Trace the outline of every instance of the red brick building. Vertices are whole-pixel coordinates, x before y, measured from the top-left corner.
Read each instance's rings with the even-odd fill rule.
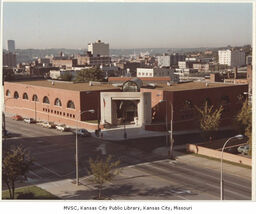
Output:
[[[206,101],[215,107],[223,106],[222,121],[221,126],[232,126],[235,116],[240,110],[245,98],[244,92],[248,91],[248,85],[240,85],[217,83],[211,83],[192,82],[188,83],[183,83],[170,86],[164,85],[159,85],[154,89],[141,88],[141,92],[151,92],[152,106],[152,125],[147,126],[146,129],[153,130],[162,130],[166,127],[164,125],[166,114],[166,101],[167,103],[167,120],[168,126],[170,126],[171,116],[171,109],[173,105],[173,127],[174,131],[199,129],[198,114],[194,106],[203,107],[205,102]],[[160,102],[160,100],[167,100],[164,102]],[[157,125],[162,123],[162,126]]]
[[[50,121],[59,124],[65,124],[72,127],[78,126],[91,129],[96,129],[98,124],[89,124],[84,121],[97,120],[100,116],[99,107],[100,91],[119,91],[121,90],[110,85],[101,85],[91,86],[87,83],[68,83],[53,81],[39,80],[41,81],[11,82],[4,82],[5,102],[5,111],[12,114],[17,114],[26,117],[36,118],[39,121]],[[95,110],[95,113],[88,113],[90,112],[83,113],[81,112],[93,109]]]
[[[87,123],[91,120],[96,120],[101,117],[100,108],[100,92],[134,93],[132,92],[122,92],[121,88],[115,87],[110,84],[91,85],[87,83],[67,83],[55,81],[44,81],[8,82],[4,82],[5,104],[5,111],[12,114],[18,114],[24,117],[36,118],[36,120],[50,121],[59,124],[65,124],[72,127],[78,126],[90,129],[97,129],[97,123]],[[222,126],[231,126],[235,116],[241,108],[243,101],[245,97],[244,92],[248,92],[248,85],[216,83],[189,82],[191,83],[182,83],[169,86],[166,84],[158,83],[155,88],[140,88],[140,92],[151,92],[152,124],[146,124],[145,128],[151,130],[164,130],[165,118],[167,111],[167,121],[169,126],[171,119],[172,105],[173,107],[173,128],[175,131],[182,130],[194,130],[199,128],[197,113],[194,106],[202,107],[206,101],[215,107],[222,105],[224,108],[223,115]],[[95,109],[95,113],[83,112],[91,109]]]

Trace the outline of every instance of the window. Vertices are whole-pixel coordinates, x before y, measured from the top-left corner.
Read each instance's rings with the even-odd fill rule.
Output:
[[[75,115],[73,115],[73,118],[75,118]]]
[[[58,106],[62,106],[61,101],[59,98],[56,98],[54,104],[54,105]]]
[[[67,108],[75,109],[75,105],[74,105],[73,101],[69,100],[67,104]]]
[[[51,113],[53,113],[53,110],[51,110]]]
[[[65,112],[64,111],[63,116],[65,116]]]
[[[28,96],[27,93],[24,93],[23,95],[23,99],[24,99],[28,100]]]
[[[67,117],[69,117],[69,113],[67,113]]]
[[[6,96],[11,96],[11,94],[9,90],[6,91]]]
[[[50,104],[49,99],[46,95],[43,99],[43,103]]]
[[[19,95],[17,91],[15,91],[14,94],[14,98],[17,99],[19,98]]]
[[[34,101],[38,102],[39,101],[37,95],[34,94],[32,97],[32,101]]]
[[[56,114],[56,110],[55,109],[54,114]]]

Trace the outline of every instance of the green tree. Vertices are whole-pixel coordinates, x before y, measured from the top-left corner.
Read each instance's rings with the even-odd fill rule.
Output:
[[[214,132],[218,130],[220,125],[223,108],[222,106],[214,110],[214,109],[213,105],[212,105],[208,107],[208,102],[205,102],[205,103],[204,107],[200,108],[196,106],[195,107],[198,112],[199,112],[200,116],[200,128],[203,134],[207,139],[211,139],[213,136]]]
[[[92,176],[93,174],[93,180],[98,186],[98,199],[101,199],[101,194],[103,187],[104,183],[108,181],[112,181],[114,177],[120,173],[120,169],[118,168],[120,164],[120,161],[112,161],[112,156],[110,155],[105,159],[101,159],[97,158],[96,160],[89,159],[90,169],[89,171]]]
[[[104,80],[104,76],[102,71],[100,69],[96,68],[89,68],[91,69],[86,69],[79,71],[76,77],[75,82],[81,82],[98,81],[102,81]]]
[[[252,141],[252,107],[248,100],[244,100],[246,101],[244,102],[240,112],[238,114],[236,118],[236,123],[238,126],[238,131],[248,137],[249,148],[250,148],[249,152],[251,155]]]
[[[14,199],[15,193],[15,182],[19,181],[23,181],[27,179],[27,174],[29,171],[33,161],[32,160],[30,156],[21,146],[18,146],[13,149],[9,150],[3,152],[2,173],[2,179],[6,184],[8,188],[10,197],[10,199]]]
[[[65,74],[61,74],[60,78],[59,76],[60,80],[67,81],[71,81],[72,79],[72,74],[68,73],[63,73]]]

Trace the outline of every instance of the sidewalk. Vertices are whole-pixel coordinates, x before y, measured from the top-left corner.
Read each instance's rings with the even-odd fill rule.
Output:
[[[91,200],[92,198],[92,196],[96,196],[97,194],[97,190],[90,188],[87,186],[80,184],[78,187],[75,183],[75,180],[69,179],[65,179],[63,180],[50,182],[37,185],[39,187],[64,200],[80,199],[87,200]]]
[[[166,132],[153,131],[149,131],[144,129],[140,127],[126,127],[128,128],[123,128],[107,129],[101,130],[102,136],[103,137],[99,137],[99,138],[103,140],[112,141],[120,141],[130,139],[137,139],[146,138],[157,137],[166,136]],[[92,136],[98,138],[96,137],[94,132],[92,132]],[[126,133],[127,138],[124,137],[124,133]]]

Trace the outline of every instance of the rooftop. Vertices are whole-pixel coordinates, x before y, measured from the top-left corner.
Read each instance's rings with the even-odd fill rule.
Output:
[[[202,89],[211,88],[228,87],[233,87],[238,85],[236,84],[229,84],[221,83],[197,82],[187,82],[189,83],[184,83],[174,84],[170,86],[169,86],[165,84],[159,84],[155,89],[167,91],[178,91],[191,90]],[[242,84],[245,85],[247,84]]]
[[[102,90],[119,89],[109,84],[105,84],[95,85],[90,86],[89,83],[79,83],[65,82],[55,81],[41,80],[37,80],[35,81],[24,81],[14,82],[12,83],[24,84],[33,86],[37,86],[51,88],[63,89],[67,90],[78,91],[95,91]],[[53,83],[55,84],[52,84]]]

